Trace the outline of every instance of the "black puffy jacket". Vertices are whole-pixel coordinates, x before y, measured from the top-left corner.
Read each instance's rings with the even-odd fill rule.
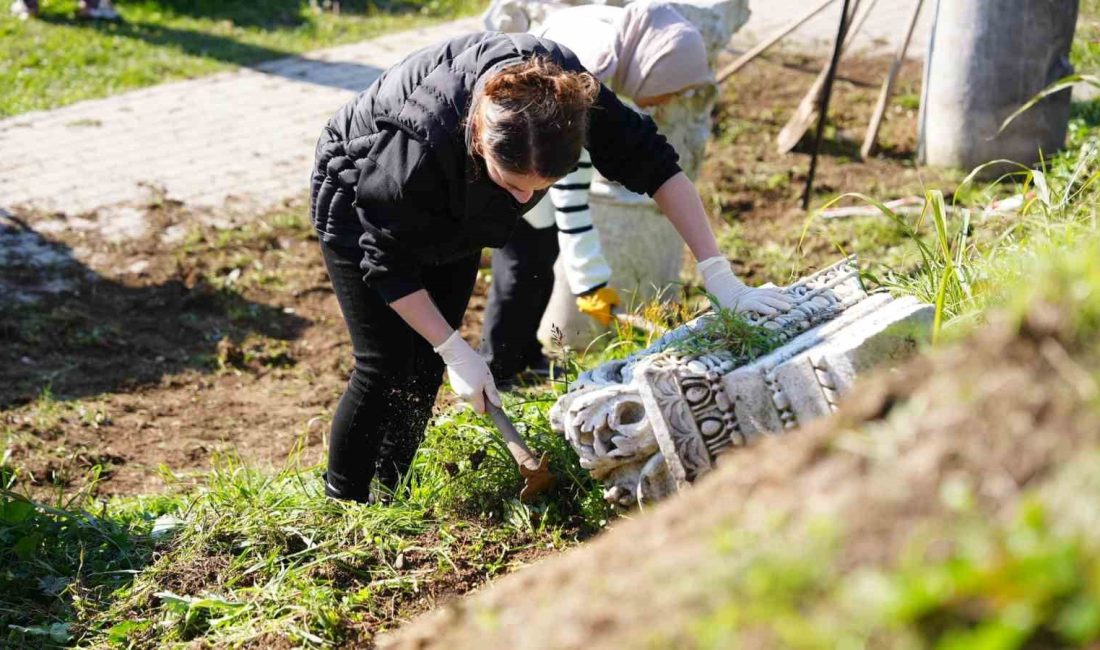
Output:
[[[570,71],[584,70],[573,54],[557,43],[525,34],[480,33],[453,39],[416,52],[382,74],[369,88],[339,110],[328,122],[318,142],[311,186],[311,220],[322,239],[332,245],[363,248],[364,281],[374,286],[388,303],[420,289],[419,269],[473,254],[485,247],[501,247],[506,243],[517,220],[545,194],[540,192],[523,205],[488,178],[483,159],[468,153],[465,117],[476,89],[492,72],[534,55],[545,56]],[[587,145],[594,165],[604,176],[636,192],[651,194],[679,171],[677,155],[650,119],[623,105],[610,90],[603,86],[591,112]]]

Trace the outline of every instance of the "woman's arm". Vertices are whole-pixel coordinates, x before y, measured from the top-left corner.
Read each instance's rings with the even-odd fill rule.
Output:
[[[434,348],[439,346],[450,337],[454,330],[445,319],[425,289],[421,289],[390,303],[390,307],[415,331],[430,343]]]
[[[470,403],[477,413],[486,413],[486,399],[499,408],[501,400],[490,370],[485,360],[464,341],[457,331],[452,328],[440,312],[425,289],[421,289],[390,303],[390,307],[415,331],[428,341],[445,362],[452,390],[462,399]]]
[[[700,261],[721,255],[714,235],[709,225],[701,199],[694,185],[683,172],[679,172],[663,183],[653,197],[663,213],[670,221],[687,244],[696,259]]]
[[[558,228],[559,256],[571,291],[575,296],[588,293],[607,284],[610,279],[612,271],[601,248],[599,234],[594,225],[589,206],[589,198],[592,175],[592,162],[587,150],[582,149],[577,169],[554,183],[549,190],[549,196],[554,208],[555,222]]]
[[[589,114],[588,150],[595,168],[607,179],[619,183],[633,192],[653,196],[664,183],[681,171],[676,151],[660,133],[652,119],[623,104],[606,86],[602,86],[596,103]]]
[[[653,195],[654,200],[687,244],[698,262],[698,268],[703,277],[706,291],[716,298],[720,307],[742,312],[754,312],[768,316],[790,309],[791,303],[786,295],[775,289],[749,288],[734,276],[729,260],[721,253],[707,219],[701,199],[695,187],[683,172],[679,172],[664,182]]]

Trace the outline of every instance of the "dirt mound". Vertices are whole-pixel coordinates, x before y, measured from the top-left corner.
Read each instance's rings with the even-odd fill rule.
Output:
[[[1048,486],[1061,468],[1100,438],[1100,417],[1089,404],[1097,391],[1090,374],[1070,358],[1073,345],[1058,311],[1041,307],[1016,327],[1008,319],[983,329],[968,342],[869,379],[835,418],[726,457],[724,465],[688,492],[638,519],[621,523],[594,543],[503,579],[485,591],[414,622],[381,645],[390,648],[462,648],[829,647],[842,635],[841,613],[827,613],[832,591],[817,588],[835,577],[896,567],[903,556],[916,554],[926,561],[951,556],[960,542],[949,534],[964,511],[978,525],[999,525],[1018,517],[1025,493]],[[857,635],[865,644],[895,646],[895,629],[863,630]],[[948,625],[942,621],[922,621],[932,639]],[[967,605],[981,619],[981,601]],[[848,617],[862,625],[862,611]]]

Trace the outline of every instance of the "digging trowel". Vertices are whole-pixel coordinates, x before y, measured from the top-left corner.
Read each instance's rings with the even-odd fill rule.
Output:
[[[549,457],[544,453],[537,462],[534,455],[524,442],[506,413],[499,407],[493,404],[486,395],[485,399],[487,411],[504,439],[508,449],[518,466],[520,473],[524,479],[524,485],[519,495],[521,502],[527,502],[539,494],[548,490],[556,483],[556,478],[550,471],[548,467]]]

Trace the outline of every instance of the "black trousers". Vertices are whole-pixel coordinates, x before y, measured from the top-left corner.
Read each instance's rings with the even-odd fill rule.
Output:
[[[495,379],[501,382],[505,381],[542,360],[541,345],[536,338],[537,328],[549,302],[554,283],[553,267],[559,252],[556,227],[537,229],[520,218],[507,246],[492,253],[492,281],[489,299],[484,318],[481,353],[488,359]]]
[[[392,489],[407,470],[422,439],[442,380],[443,362],[427,342],[414,331],[381,298],[374,289],[363,282],[359,266],[363,251],[332,246],[322,243],[321,248],[327,270],[351,338],[355,366],[332,419],[325,493],[330,497],[366,502],[370,495],[370,481],[376,473],[383,484]],[[422,282],[450,326],[458,329],[476,281],[479,259],[476,255],[447,264],[423,269]]]

